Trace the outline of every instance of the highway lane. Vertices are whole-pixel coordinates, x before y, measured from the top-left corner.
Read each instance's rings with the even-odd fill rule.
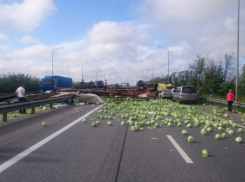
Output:
[[[181,134],[181,130],[187,127],[166,127],[159,129],[159,132],[152,130],[146,133],[141,132],[139,133],[128,133],[130,134],[127,141],[122,162],[122,166],[119,175],[119,181],[217,181],[245,181],[245,175],[243,171],[245,165],[244,157],[245,148],[244,144],[239,144],[234,141],[234,136],[218,141],[213,138],[215,134],[211,133],[206,136],[201,136],[199,129],[195,128],[187,129],[189,133],[194,137],[195,143],[188,143],[186,138],[190,135],[184,136]],[[174,147],[167,139],[166,135],[171,135],[193,161],[193,164],[187,164]],[[201,150],[205,148],[209,149],[210,158],[201,158]],[[151,138],[152,136],[159,139],[153,140]]]
[[[67,130],[1,173],[0,174],[0,181],[73,181],[165,181],[245,181],[245,175],[243,171],[245,166],[244,155],[245,145],[236,143],[234,139],[236,135],[218,141],[214,139],[214,132],[209,133],[207,136],[201,136],[199,128],[186,128],[186,126],[176,127],[178,126],[168,127],[164,125],[156,129],[149,129],[145,126],[143,131],[133,132],[128,131],[128,126],[120,126],[121,117],[117,116],[112,120],[113,126],[106,126],[107,120],[101,120],[102,124],[98,127],[91,127],[91,122],[97,120],[97,112],[96,112],[87,117],[88,123],[83,123],[79,122]],[[34,129],[24,135],[19,136],[0,147],[0,165],[48,136],[76,120],[93,109],[90,104],[83,106],[70,106],[49,112],[37,117],[32,117],[29,122],[35,122],[40,127]],[[174,139],[190,158],[194,163],[187,163],[169,140],[167,135],[171,135]],[[201,158],[201,149],[208,148],[210,154],[210,158]],[[40,123],[44,120],[51,124],[46,128],[42,128]],[[194,136],[194,143],[188,143],[187,140],[188,135]],[[185,137],[181,133],[181,129],[187,129],[188,133]],[[123,146],[126,133],[126,138],[124,148]],[[244,134],[238,134],[244,138]]]

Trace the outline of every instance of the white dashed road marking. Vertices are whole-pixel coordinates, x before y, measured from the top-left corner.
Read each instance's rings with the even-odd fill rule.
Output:
[[[193,162],[189,157],[179,145],[173,138],[171,135],[167,135],[167,136],[170,141],[175,147],[177,150],[187,163],[193,163]]]

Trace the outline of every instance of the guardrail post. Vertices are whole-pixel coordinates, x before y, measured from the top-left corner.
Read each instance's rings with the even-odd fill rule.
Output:
[[[31,110],[31,114],[35,114],[35,107],[32,107]]]
[[[54,108],[53,107],[53,103],[50,103],[50,109]]]
[[[240,103],[237,103],[237,106],[239,110],[240,108]]]
[[[3,113],[3,122],[7,122],[7,113]]]

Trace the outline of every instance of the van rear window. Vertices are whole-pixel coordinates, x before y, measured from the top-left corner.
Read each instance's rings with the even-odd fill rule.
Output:
[[[183,87],[182,89],[182,93],[197,93],[196,88],[192,87]]]

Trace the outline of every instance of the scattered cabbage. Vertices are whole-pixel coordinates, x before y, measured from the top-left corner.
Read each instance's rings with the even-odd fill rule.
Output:
[[[182,130],[182,134],[185,135],[187,134],[187,131],[186,130]]]
[[[208,150],[207,149],[203,149],[201,153],[202,155],[202,157],[208,157],[209,155]]]
[[[111,121],[108,121],[107,124],[109,126],[113,125],[112,124]]]
[[[221,135],[220,134],[216,134],[214,138],[216,139],[220,139],[221,137]]]
[[[234,131],[233,130],[230,130],[229,129],[228,134],[233,135],[234,133]]]
[[[211,126],[210,128],[209,126],[207,129],[208,132],[211,132],[212,130]]]
[[[243,142],[242,141],[242,138],[240,137],[236,137],[235,141],[239,143]]]
[[[159,123],[155,123],[154,125],[156,128],[161,126],[160,125]]]
[[[130,131],[135,132],[136,131],[136,127],[135,126],[131,126],[130,129]]]
[[[226,133],[222,133],[221,136],[221,138],[226,138]]]
[[[189,136],[187,140],[188,140],[189,143],[192,143],[194,140],[195,139],[191,136]]]
[[[85,118],[80,122],[85,123],[86,121],[86,119]]]
[[[238,128],[237,132],[239,133],[243,133],[245,131],[241,128]]]
[[[202,136],[203,135],[206,135],[207,132],[206,129],[203,128],[201,131]]]

